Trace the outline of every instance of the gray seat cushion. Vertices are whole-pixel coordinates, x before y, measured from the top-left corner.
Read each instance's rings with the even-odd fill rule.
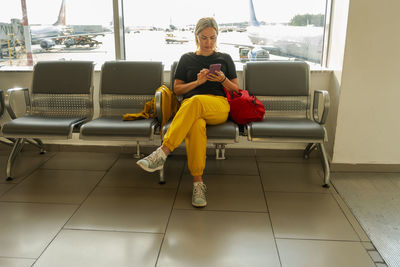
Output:
[[[106,137],[123,138],[123,137],[130,138],[143,138],[148,137],[150,138],[153,134],[153,126],[157,125],[157,119],[145,119],[130,121],[123,121],[121,117],[102,117],[91,121],[85,124],[81,128],[81,138],[88,139],[97,137],[101,137],[108,138]]]
[[[249,124],[249,128],[250,134],[252,138],[290,138],[313,139],[324,139],[324,132],[323,127],[319,124],[311,120],[307,119],[302,119],[270,118],[264,118],[264,120],[259,122],[253,122]]]
[[[25,116],[15,119],[4,124],[2,131],[3,131],[4,136],[9,137],[40,137],[44,136],[53,137],[68,137],[70,133],[72,126],[80,121],[82,121],[86,118],[81,117],[67,118],[59,118],[39,117],[31,115],[25,115]]]
[[[235,123],[231,121],[227,121],[227,122],[217,125],[207,125],[206,127],[207,139],[210,140],[230,140],[233,142],[237,139],[238,135],[238,127]],[[166,133],[170,126],[171,122],[170,120],[163,128],[163,132]]]

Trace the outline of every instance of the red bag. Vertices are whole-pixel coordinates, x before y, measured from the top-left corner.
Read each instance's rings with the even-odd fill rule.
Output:
[[[230,115],[233,121],[239,124],[244,125],[250,122],[257,121],[261,121],[263,118],[265,113],[265,109],[261,101],[257,99],[254,95],[249,95],[249,91],[239,89],[239,92],[231,91],[227,91],[225,88],[227,99],[230,105]]]

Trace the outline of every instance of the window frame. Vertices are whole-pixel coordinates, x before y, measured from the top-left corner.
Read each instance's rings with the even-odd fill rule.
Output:
[[[126,60],[126,51],[125,34],[124,17],[123,0],[113,0],[113,16],[114,30],[115,54],[115,60]],[[325,23],[323,37],[322,52],[321,59],[320,68],[327,68],[329,57],[329,47],[331,31],[331,21],[333,0],[326,0],[325,17]],[[20,69],[26,70],[26,68],[22,68]]]

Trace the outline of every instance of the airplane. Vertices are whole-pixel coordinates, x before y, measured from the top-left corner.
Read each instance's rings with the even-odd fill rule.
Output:
[[[65,35],[66,34],[71,31],[66,25],[66,19],[65,15],[66,11],[65,0],[62,0],[61,6],[58,17],[57,21],[54,24],[50,25],[31,25],[30,27],[32,44],[36,44],[40,43],[43,39],[56,37]]]
[[[73,28],[66,26],[66,0],[62,0],[62,1],[57,21],[51,25],[34,25],[30,26],[32,44],[40,44],[41,48],[46,50],[51,48],[57,44],[63,44],[67,47],[74,45],[88,45],[91,47],[102,43],[94,39],[95,37],[100,36],[104,36],[105,32],[93,33],[86,33],[74,34]]]
[[[321,62],[322,52],[323,33],[324,29],[323,27],[317,27],[312,25],[302,26],[272,25],[261,25],[257,19],[254,8],[253,1],[249,0],[250,17],[249,24],[247,31],[248,36],[252,44],[240,44],[224,43],[237,46],[242,60],[264,60],[269,59],[269,54],[281,56],[291,57],[303,60],[319,63]],[[247,59],[245,59],[245,55],[248,51]]]

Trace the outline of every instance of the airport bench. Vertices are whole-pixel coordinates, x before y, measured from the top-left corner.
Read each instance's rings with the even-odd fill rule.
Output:
[[[263,120],[258,122],[252,122],[247,125],[247,135],[249,141],[258,142],[275,142],[284,143],[288,142],[305,143],[307,145],[304,151],[304,158],[308,158],[310,153],[317,148],[321,154],[324,171],[324,187],[329,187],[330,173],[328,160],[324,145],[327,140],[327,133],[324,125],[326,121],[329,109],[329,95],[327,91],[317,90],[314,93],[313,102],[311,102],[311,97],[309,89],[309,78],[310,72],[308,63],[296,61],[266,61],[264,62],[250,62],[245,65],[244,72],[244,79],[245,89],[256,96],[264,104],[266,112]],[[320,102],[324,103],[321,111],[320,109],[321,105]],[[309,110],[312,103],[312,111]]]
[[[42,145],[38,138],[55,139],[68,139],[72,138],[72,132],[83,123],[91,119],[93,115],[93,63],[90,61],[43,61],[36,64],[33,71],[33,76],[32,87],[30,91],[26,88],[19,88],[9,89],[5,98],[6,106],[12,120],[4,124],[2,130],[4,138],[15,138],[15,142],[7,163],[7,180],[13,180],[11,171],[16,157],[21,150],[27,138],[38,140],[39,145]],[[25,95],[26,113],[21,117],[17,118],[10,104],[12,96],[16,91],[23,91]]]
[[[26,89],[9,89],[6,98],[6,106],[9,113],[15,114],[9,104],[11,95],[18,90],[24,90],[26,104],[28,108],[26,114],[19,118],[12,116],[12,120],[5,123],[2,130],[5,137],[16,139],[7,164],[7,177],[12,180],[11,167],[27,138],[66,139],[71,138],[73,130],[80,133],[80,139],[109,141],[116,140],[138,141],[136,157],[141,157],[139,142],[153,140],[162,119],[161,107],[162,99],[161,91],[155,94],[155,104],[158,118],[130,121],[122,121],[121,116],[125,113],[140,112],[146,102],[153,98],[155,90],[162,84],[163,67],[161,62],[138,62],[118,61],[106,62],[102,67],[99,97],[100,117],[93,120],[93,62],[40,62],[35,65],[31,93]],[[245,135],[252,142],[305,143],[306,147],[304,151],[304,158],[308,158],[313,149],[318,149],[321,154],[324,171],[324,186],[329,187],[329,165],[324,145],[327,140],[327,134],[324,126],[329,109],[329,96],[327,91],[316,90],[312,100],[309,89],[309,65],[303,62],[289,61],[268,61],[264,62],[248,62],[244,68],[244,79],[245,89],[259,98],[265,106],[266,112],[263,121],[249,123],[243,132],[239,133],[239,125],[229,120],[221,125],[207,125],[207,143],[216,145],[216,159],[225,159],[225,145],[239,142],[239,134]],[[171,68],[171,87],[173,90],[173,79],[176,63]],[[160,170],[160,183],[165,183],[164,170]],[[170,122],[163,127],[161,134],[167,133]]]
[[[120,141],[131,141],[136,140],[137,144],[137,151],[134,157],[141,158],[140,147],[140,141],[153,141],[156,129],[159,125],[159,121],[155,118],[127,121],[122,121],[122,115],[126,113],[138,113],[142,111],[145,103],[152,99],[157,88],[162,85],[163,66],[161,62],[121,61],[110,61],[103,64],[101,72],[100,90],[99,94],[100,112],[99,117],[82,125],[80,129],[80,139],[87,140]]]
[[[327,156],[324,145],[327,140],[327,134],[324,126],[329,109],[329,95],[327,91],[318,90],[314,92],[314,96],[312,104],[312,116],[310,115],[311,97],[309,90],[309,79],[310,71],[307,63],[294,61],[267,61],[263,62],[248,62],[244,68],[244,79],[245,89],[258,97],[265,106],[266,112],[263,121],[249,123],[241,134],[246,135],[248,140],[254,142],[287,143],[305,143],[304,158],[308,159],[309,155],[314,149],[318,149],[321,153],[324,171],[324,187],[329,187],[330,174]],[[225,159],[225,148],[226,144],[239,142],[239,125],[229,120],[225,124],[212,126],[207,124],[207,142],[215,144],[217,159]],[[176,61],[171,68],[171,84],[173,84],[174,73],[176,66]],[[163,134],[168,130],[170,123],[163,127]],[[324,104],[320,112],[321,101]],[[162,104],[156,101],[157,106]],[[161,170],[160,175],[163,175]]]

